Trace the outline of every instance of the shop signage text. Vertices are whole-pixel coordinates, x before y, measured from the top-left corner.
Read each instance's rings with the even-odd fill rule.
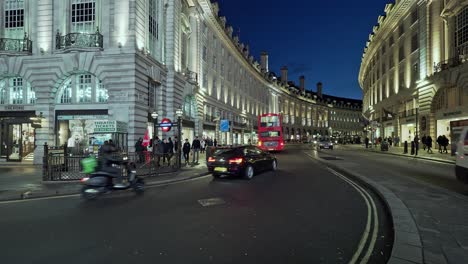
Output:
[[[444,118],[445,117],[449,116],[453,116],[462,114],[462,111],[457,111],[455,112],[451,112],[443,113]]]
[[[16,105],[8,105],[3,108],[6,110],[24,110],[24,106]]]
[[[127,133],[127,126],[125,123],[117,121],[100,120],[96,120],[95,122],[94,120],[94,128],[93,133]]]

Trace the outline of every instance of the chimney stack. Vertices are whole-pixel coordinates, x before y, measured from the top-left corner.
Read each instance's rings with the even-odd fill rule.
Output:
[[[281,81],[283,84],[287,84],[288,82],[288,68],[285,66],[284,65],[281,69]]]
[[[305,92],[305,76],[300,76],[299,78],[300,84],[300,88],[301,92]]]
[[[262,52],[261,55],[261,68],[262,72],[269,72],[269,66],[268,57],[268,53],[266,52]]]
[[[322,90],[323,86],[321,82],[318,82],[317,85],[317,95],[320,99],[322,96]]]

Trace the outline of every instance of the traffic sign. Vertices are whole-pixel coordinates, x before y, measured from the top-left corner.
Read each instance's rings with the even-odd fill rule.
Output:
[[[169,132],[171,129],[173,125],[170,119],[166,118],[163,118],[160,124],[159,125],[159,126],[163,132]]]
[[[229,120],[221,120],[220,123],[220,131],[223,132],[229,132]]]

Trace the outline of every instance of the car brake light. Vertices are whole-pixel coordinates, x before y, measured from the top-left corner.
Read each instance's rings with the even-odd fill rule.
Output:
[[[89,177],[84,177],[86,178],[83,178],[79,181],[84,182],[85,182],[89,180]]]
[[[236,158],[232,159],[229,159],[229,164],[241,164],[243,162],[243,158]]]
[[[258,143],[258,146],[262,146],[262,142],[260,140]]]
[[[280,142],[280,145],[283,146],[285,144],[282,142]]]
[[[208,162],[215,162],[216,161],[215,158],[211,157],[209,157],[208,160]]]

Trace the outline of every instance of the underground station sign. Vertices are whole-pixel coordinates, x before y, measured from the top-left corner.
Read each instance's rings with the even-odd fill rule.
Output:
[[[163,132],[169,132],[171,129],[173,125],[170,119],[166,118],[163,118],[160,124],[159,125],[159,126]]]

